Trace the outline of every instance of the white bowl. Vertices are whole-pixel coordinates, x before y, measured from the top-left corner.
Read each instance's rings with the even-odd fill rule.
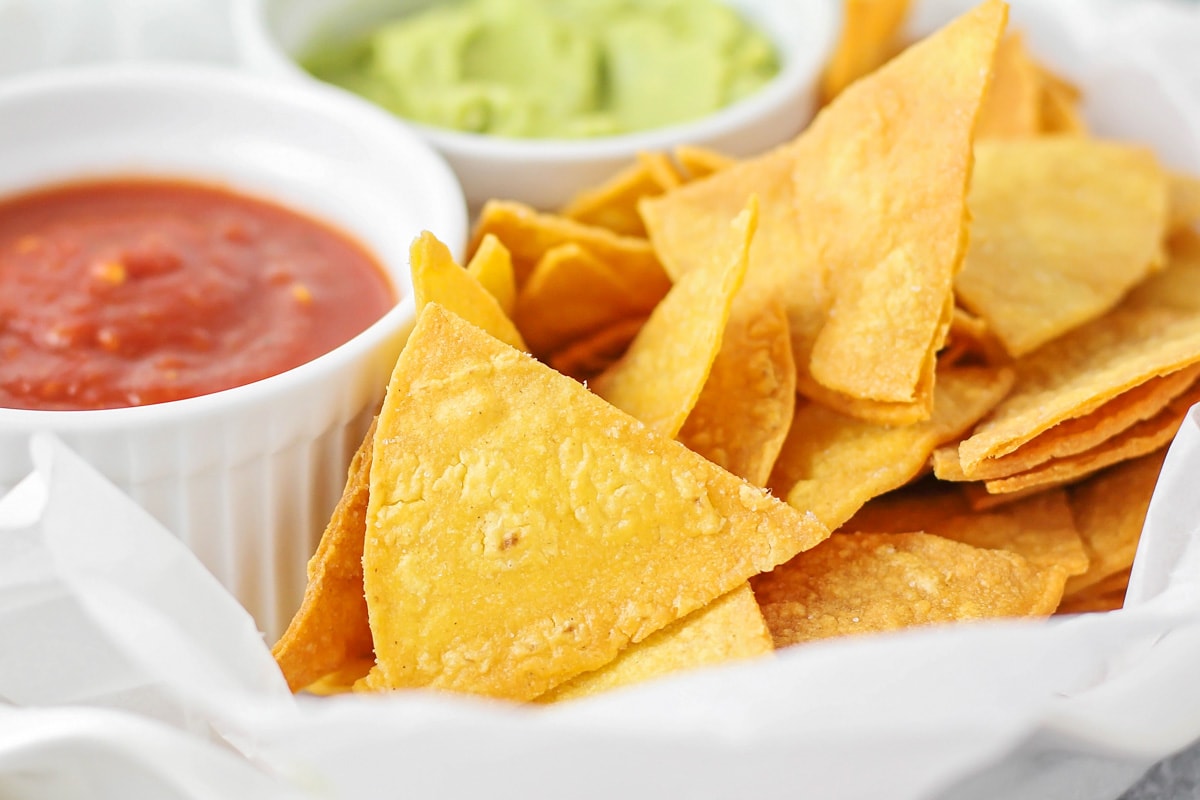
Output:
[[[815,110],[818,78],[840,31],[841,7],[839,0],[726,0],[773,40],[783,64],[780,73],[757,93],[699,120],[643,132],[581,140],[517,139],[458,132],[412,123],[447,159],[458,175],[472,209],[493,197],[519,200],[544,209],[559,207],[581,189],[597,183],[632,161],[638,151],[665,151],[683,143],[703,145],[734,156],[754,155],[793,137],[808,122]],[[234,5],[233,24],[237,55],[246,68],[277,76],[313,79],[293,60],[317,37],[350,37],[387,18],[428,3],[417,0],[245,0]]]
[[[269,637],[279,633],[300,602],[307,561],[341,491],[349,458],[365,431],[414,316],[407,248],[419,230],[429,229],[461,255],[468,219],[460,188],[442,158],[391,116],[355,97],[319,86],[285,85],[214,68],[151,67],[94,68],[27,77],[0,85],[0,195],[81,178],[152,176],[193,178],[271,200],[333,224],[364,244],[386,268],[402,302],[350,342],[317,359],[275,377],[214,394],[151,406],[95,411],[40,411],[0,409],[0,496],[29,472],[27,439],[35,430],[53,432],[179,536],[243,603]]]

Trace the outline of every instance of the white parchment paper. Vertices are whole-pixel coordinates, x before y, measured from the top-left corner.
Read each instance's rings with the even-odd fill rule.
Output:
[[[692,673],[561,707],[531,709],[422,692],[382,697],[292,698],[250,618],[174,538],[57,441],[42,437],[33,442],[36,471],[0,503],[0,797],[59,798],[669,797],[738,798],[760,795],[850,798],[1114,798],[1152,763],[1200,736],[1200,693],[1194,690],[1200,638],[1200,414],[1195,408],[1172,446],[1146,524],[1124,611],[1044,622],[967,625],[810,645],[755,662]],[[1170,166],[1200,174],[1200,8],[1176,3],[1097,0],[1031,0],[1014,4],[1013,20],[1041,58],[1083,86],[1090,121],[1105,135],[1151,143]],[[148,2],[125,1],[126,10],[122,57],[143,50],[140,30],[156,30],[156,48],[169,50],[168,21]],[[50,24],[25,0],[0,0],[0,45],[20,21]],[[913,30],[935,27],[971,2],[922,2]],[[207,52],[216,59],[229,44],[211,27]],[[188,9],[193,29],[218,5]],[[39,60],[1,69],[41,68],[53,54]]]

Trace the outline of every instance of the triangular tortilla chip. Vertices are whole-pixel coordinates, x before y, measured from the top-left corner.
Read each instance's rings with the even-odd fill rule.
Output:
[[[719,351],[704,387],[677,438],[689,448],[755,485],[764,487],[790,428],[795,408],[795,371],[785,313],[782,306],[775,298],[743,289],[735,298]]]
[[[291,689],[297,691],[330,674],[373,656],[373,645],[363,589],[362,557],[374,434],[377,422],[373,420],[366,436],[352,459],[343,493],[308,565],[308,582],[302,603],[285,632],[271,651]]]
[[[1007,18],[1007,6],[999,0],[988,0],[912,47],[838,96],[796,141],[793,170],[795,211],[802,228],[797,263],[819,265],[830,288],[831,303],[818,330],[793,329],[795,357],[819,384],[852,397],[884,402],[915,402],[917,388],[948,331],[953,276],[958,270],[966,247],[967,219],[966,195],[971,173],[974,126],[989,82],[994,55]]]
[[[643,287],[632,283],[619,272],[578,244],[568,243],[553,247],[542,256],[518,296],[514,318],[518,328],[534,353],[540,355],[559,350],[621,320],[648,315],[662,299],[662,295],[648,294]]]
[[[1041,137],[1030,140],[979,142],[969,198],[972,220],[970,242],[961,273],[954,280],[959,303],[983,318],[1011,355],[1019,356],[1112,309],[1128,291],[1165,262],[1163,243],[1167,210],[1167,178],[1153,154],[1144,148],[1077,137]]]
[[[821,80],[821,94],[824,102],[829,102],[853,82],[874,71],[897,52],[900,30],[908,15],[910,0],[845,0],[842,4],[842,29],[837,45],[827,64]]]
[[[488,233],[493,234],[506,246],[512,257],[517,287],[521,288],[543,254],[555,246],[572,242],[580,245],[620,272],[632,283],[646,286],[647,290],[663,294],[670,288],[670,282],[649,243],[643,238],[619,235],[605,228],[580,223],[560,216],[540,213],[526,205],[511,201],[490,200],[481,211],[472,235],[469,252],[474,253]]]
[[[437,303],[451,309],[457,314],[510,346],[523,350],[528,349],[515,325],[502,309],[498,300],[469,273],[455,262],[448,248],[426,230],[420,234],[410,247],[410,257],[415,304],[418,312],[428,303]]]
[[[977,139],[997,138],[1004,139],[1031,137],[1040,133],[1043,86],[1040,71],[1025,45],[1023,37],[1018,31],[1003,38],[996,52],[993,79],[981,110],[976,135]]]
[[[710,264],[685,274],[656,307],[622,358],[590,384],[594,392],[664,436],[673,437],[678,433],[699,397],[720,347],[734,298],[745,277],[749,249],[757,223],[758,201],[754,197],[728,227],[727,236],[712,253]]]
[[[771,637],[749,584],[744,585],[624,650],[615,660],[597,670],[582,674],[539,697],[536,701],[546,703],[577,699],[691,669],[770,654],[773,650]]]
[[[1200,362],[1200,240],[1191,234],[1174,239],[1168,266],[1132,291],[1117,308],[1100,318],[1050,342],[1016,363],[1018,378],[1012,392],[958,448],[963,471],[968,475],[985,459],[1007,454],[1063,420],[1086,415],[1116,396],[1148,380]]]
[[[515,308],[516,292],[515,279],[511,257],[507,250],[494,235],[489,234],[483,237],[478,247],[466,266],[468,273],[480,283],[497,301],[506,316],[512,317]]]
[[[896,630],[913,626],[989,618],[1050,615],[1059,604],[1065,578],[1061,571],[1039,569],[1014,552],[973,547],[930,534],[914,533],[840,533],[770,573],[757,577],[751,582],[777,648],[835,636]]]
[[[653,196],[680,184],[682,180],[671,164],[669,157],[661,153],[639,153],[636,162],[619,172],[603,184],[580,192],[560,211],[562,216],[587,225],[602,227],[624,236],[645,236],[645,228],[637,210],[637,203],[643,197]]]
[[[364,582],[378,663],[365,680],[366,688],[431,687],[521,700],[535,698],[566,680],[611,661],[623,649],[732,590],[752,576],[823,540],[829,534],[811,514],[800,513],[638,422],[574,382],[431,303],[423,311],[393,373],[376,432],[364,558]]]
[[[1083,574],[1069,579],[1065,595],[1071,596],[1099,583],[1113,575],[1128,569],[1132,565],[1149,505],[1166,453],[1164,449],[1108,469],[1071,488],[1069,494],[1077,525],[1090,559],[1089,569]]]
[[[870,499],[903,485],[917,476],[924,468],[931,452],[940,444],[958,437],[1002,398],[1012,383],[1012,372],[1003,369],[963,368],[944,372],[938,383],[932,419],[906,427],[884,427],[842,415],[818,404],[807,403],[798,408],[789,433],[768,484],[777,495],[786,497],[790,504],[813,511],[828,527],[835,530]]]

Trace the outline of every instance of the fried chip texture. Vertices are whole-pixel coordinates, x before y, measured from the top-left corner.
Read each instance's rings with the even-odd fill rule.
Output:
[[[579,675],[538,698],[538,702],[557,702],[581,698],[686,670],[769,654],[774,650],[771,637],[749,584],[744,585],[626,649],[613,661],[597,670]]]
[[[550,248],[538,262],[519,294],[514,319],[532,352],[539,355],[557,351],[624,319],[646,317],[663,297],[655,292],[658,287],[645,287],[632,283],[619,272],[578,244],[568,243]]]
[[[735,297],[745,278],[749,249],[757,224],[758,200],[752,197],[748,205],[727,227],[727,235],[712,254],[709,264],[688,273],[678,280],[664,299],[654,310],[622,358],[593,381],[591,387],[597,394],[664,436],[673,437],[677,435],[700,395],[721,345],[723,334]]]
[[[644,286],[662,296],[669,289],[670,283],[649,243],[644,238],[619,235],[606,228],[585,224],[552,214],[543,214],[526,205],[511,201],[490,200],[485,204],[475,225],[469,250],[473,254],[488,234],[496,236],[511,253],[518,291],[523,286],[542,255],[555,246],[572,242],[581,246],[620,272],[632,283]]]
[[[323,534],[317,549],[308,564],[308,582],[301,606],[272,651],[291,691],[299,691],[325,676],[367,659],[373,659],[373,644],[363,588],[363,540],[366,524],[373,441],[377,423],[375,419],[352,459],[343,493]]]
[[[1165,449],[1110,468],[1069,489],[1069,497],[1079,531],[1090,560],[1089,569],[1084,574],[1073,577],[1067,583],[1066,596],[1072,596],[1114,575],[1130,568],[1133,562],[1148,508],[1166,453]]]
[[[1041,137],[1033,139],[980,142],[975,149],[976,163],[968,201],[972,213],[971,238],[962,269],[954,281],[959,302],[984,319],[1012,356],[1022,355],[1113,308],[1128,291],[1165,262],[1163,246],[1167,209],[1167,177],[1150,151],[1134,146],[1075,137]]]
[[[509,345],[522,350],[527,349],[523,339],[512,321],[504,312],[498,300],[469,273],[455,262],[448,248],[426,230],[419,235],[410,248],[410,257],[415,303],[418,311],[431,301],[452,309],[455,313]]]
[[[848,634],[891,631],[913,626],[1001,617],[1044,616],[1053,613],[1062,596],[1064,577],[1061,572],[1040,570],[1013,552],[978,548],[922,532],[902,533],[837,533],[812,550],[751,582],[777,648]]]
[[[1043,85],[1040,71],[1025,45],[1023,36],[1017,31],[1003,38],[996,51],[993,78],[980,113],[976,135],[977,139],[994,138],[1008,139],[1030,137],[1040,134]]]
[[[608,663],[623,649],[738,587],[744,581],[826,538],[829,532],[810,514],[801,513],[646,427],[572,381],[433,304],[425,307],[393,373],[376,432],[364,558],[364,580],[377,664],[365,681],[366,688],[429,687],[521,700],[533,699],[570,678]]]
[[[790,429],[795,409],[795,371],[785,313],[782,306],[774,297],[743,290],[734,300],[719,352],[702,391],[678,436],[679,440],[694,451],[757,486],[764,486]]]
[[[792,426],[768,483],[774,492],[798,508],[810,509],[831,529],[837,529],[870,499],[901,486],[919,475],[936,446],[958,437],[994,406],[1010,388],[1013,374],[1006,369],[964,368],[946,371],[938,384],[932,418],[926,422],[900,427],[880,426],[842,415],[813,402],[798,407]]]
[[[923,375],[946,338],[952,306],[952,282],[966,250],[967,218],[966,196],[971,174],[974,128],[989,80],[996,48],[1007,21],[1007,6],[999,0],[988,0],[918,43],[838,96],[796,141],[793,171],[795,210],[802,226],[797,261],[819,264],[832,295],[819,331],[793,329],[795,357],[819,384],[852,397],[885,402],[914,402]]]
[[[511,318],[514,312],[516,297],[515,279],[511,257],[507,250],[494,235],[488,234],[483,239],[466,266],[467,272],[495,298],[506,316]]]
[[[1050,342],[1017,362],[1017,381],[1010,395],[958,446],[961,465],[968,477],[984,459],[1006,455],[1063,420],[1086,415],[1116,396],[1151,379],[1200,362],[1200,241],[1193,236],[1175,237],[1167,268],[1138,285],[1115,310]]]

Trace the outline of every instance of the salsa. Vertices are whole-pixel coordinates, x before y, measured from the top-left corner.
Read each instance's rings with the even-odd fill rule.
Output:
[[[396,302],[396,294],[380,265],[361,245],[331,227],[280,206],[215,187],[188,182],[124,179],[55,187],[0,201],[0,408],[74,410],[140,406],[202,395],[254,382],[301,365],[341,345],[382,317]]]

